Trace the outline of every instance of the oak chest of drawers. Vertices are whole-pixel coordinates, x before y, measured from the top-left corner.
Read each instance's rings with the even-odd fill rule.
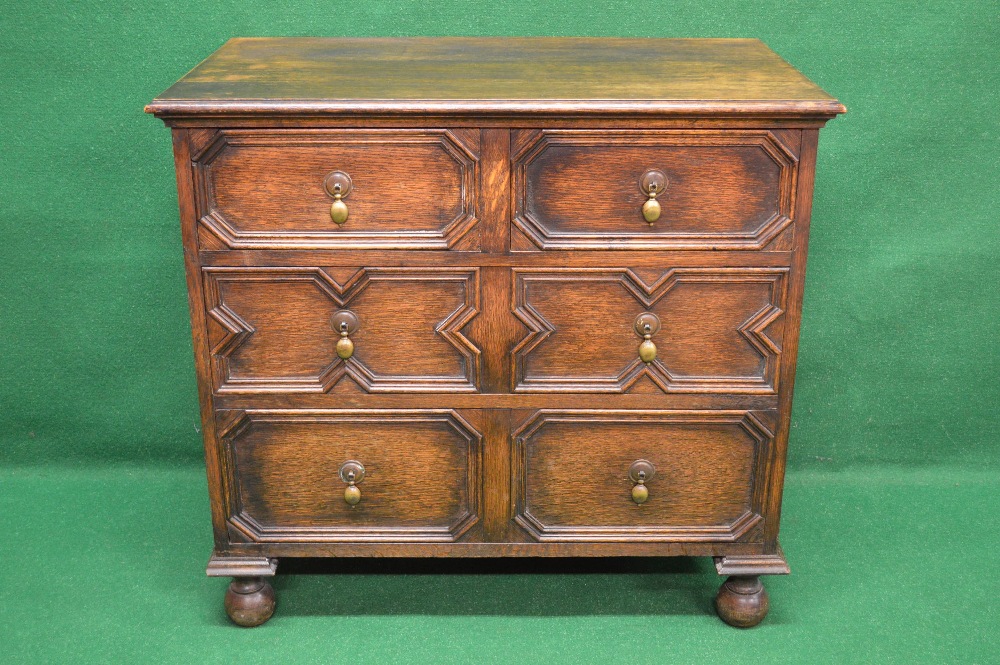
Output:
[[[295,39],[233,39],[147,107],[172,128],[215,540],[209,575],[233,576],[225,606],[236,623],[256,626],[272,615],[275,594],[268,582],[282,556],[712,556],[725,581],[716,600],[721,617],[733,625],[754,625],[769,606],[759,575],[788,573],[778,534],[818,129],[844,108],[756,40],[497,39]]]

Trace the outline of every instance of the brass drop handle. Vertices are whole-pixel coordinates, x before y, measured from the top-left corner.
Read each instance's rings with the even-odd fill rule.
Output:
[[[652,335],[650,324],[645,324],[644,327],[643,337],[644,341],[640,344],[638,352],[640,359],[645,363],[651,363],[656,357],[657,349],[655,343],[653,343],[651,339]]]
[[[640,471],[638,475],[638,479],[631,492],[632,498],[635,503],[640,505],[646,502],[649,497],[649,491],[645,484],[645,472]]]
[[[648,196],[648,200],[643,203],[642,211],[643,216],[647,223],[651,225],[660,218],[661,210],[661,205],[656,199],[658,192],[655,183],[651,183],[649,187]]]
[[[642,216],[651,227],[660,217],[662,209],[657,197],[665,191],[667,180],[665,175],[662,171],[656,170],[649,170],[643,174],[640,180],[640,188],[648,197],[642,206]]]
[[[355,349],[354,343],[348,336],[359,328],[359,320],[356,314],[350,310],[340,310],[334,314],[331,320],[332,327],[339,333],[340,337],[336,344],[336,352],[339,357],[345,361],[352,357]]]
[[[362,495],[361,490],[356,486],[365,478],[365,468],[360,462],[353,460],[349,460],[341,465],[339,473],[341,480],[347,484],[344,493],[344,499],[347,504],[353,508],[361,501]]]
[[[634,484],[631,493],[632,500],[638,505],[644,504],[649,498],[649,490],[645,483],[653,478],[655,474],[655,468],[653,464],[646,460],[637,460],[629,466],[628,475]]]
[[[349,215],[349,211],[346,203],[342,200],[341,185],[337,183],[335,186],[334,201],[331,206],[331,217],[333,222],[339,225],[346,223]]]
[[[341,337],[336,344],[336,351],[338,356],[345,360],[353,356],[354,348],[354,343],[349,337],[348,323],[341,321],[340,332]]]
[[[353,188],[352,181],[349,175],[340,171],[334,171],[328,175],[324,181],[324,186],[327,191],[334,199],[330,211],[330,215],[333,222],[339,226],[344,224],[348,221],[349,211],[347,205],[343,199],[347,197]]]
[[[348,472],[348,486],[345,490],[344,494],[345,502],[353,507],[359,503],[361,499],[361,490],[357,487],[355,477],[355,471]]]
[[[638,348],[638,354],[641,361],[648,364],[653,362],[656,358],[657,352],[657,347],[651,338],[660,328],[660,322],[658,317],[652,312],[647,312],[639,315],[635,322],[634,329],[643,339]]]

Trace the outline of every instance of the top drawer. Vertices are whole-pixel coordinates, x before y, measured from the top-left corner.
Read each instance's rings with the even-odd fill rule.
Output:
[[[524,236],[512,238],[512,246],[520,250],[551,249],[719,249],[762,250],[791,224],[798,159],[796,150],[771,131],[581,130],[516,131],[512,139],[515,208],[514,225]],[[663,183],[654,194],[661,211],[658,219],[647,224],[642,207],[650,199],[646,185],[651,178]]]
[[[432,129],[413,130],[221,130],[194,159],[195,175],[199,192],[203,247],[239,249],[298,249],[321,248],[360,249],[477,249],[475,208],[479,131]],[[332,212],[338,182],[347,214],[346,222],[335,223]]]

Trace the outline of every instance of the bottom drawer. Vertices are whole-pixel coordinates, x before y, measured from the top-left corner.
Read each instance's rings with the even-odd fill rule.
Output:
[[[767,465],[773,437],[766,413],[743,411],[603,411],[541,410],[528,415],[514,431],[513,492],[516,502],[515,521],[535,539],[542,541],[688,541],[747,542],[759,537]]]
[[[456,412],[448,410],[309,410],[249,410],[223,413],[222,418],[229,420],[222,433],[228,469],[225,482],[230,532],[250,542],[454,542],[478,520],[481,435]]]

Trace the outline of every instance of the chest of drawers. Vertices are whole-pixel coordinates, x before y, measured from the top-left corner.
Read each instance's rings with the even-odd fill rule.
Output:
[[[756,40],[499,39],[293,39],[233,39],[146,107],[172,128],[215,542],[207,573],[234,578],[225,598],[230,617],[240,625],[260,625],[272,614],[276,599],[268,581],[282,557],[431,556],[712,556],[726,580],[716,601],[720,616],[732,625],[753,626],[765,616],[769,601],[758,576],[788,572],[778,535],[818,130],[844,108]]]

